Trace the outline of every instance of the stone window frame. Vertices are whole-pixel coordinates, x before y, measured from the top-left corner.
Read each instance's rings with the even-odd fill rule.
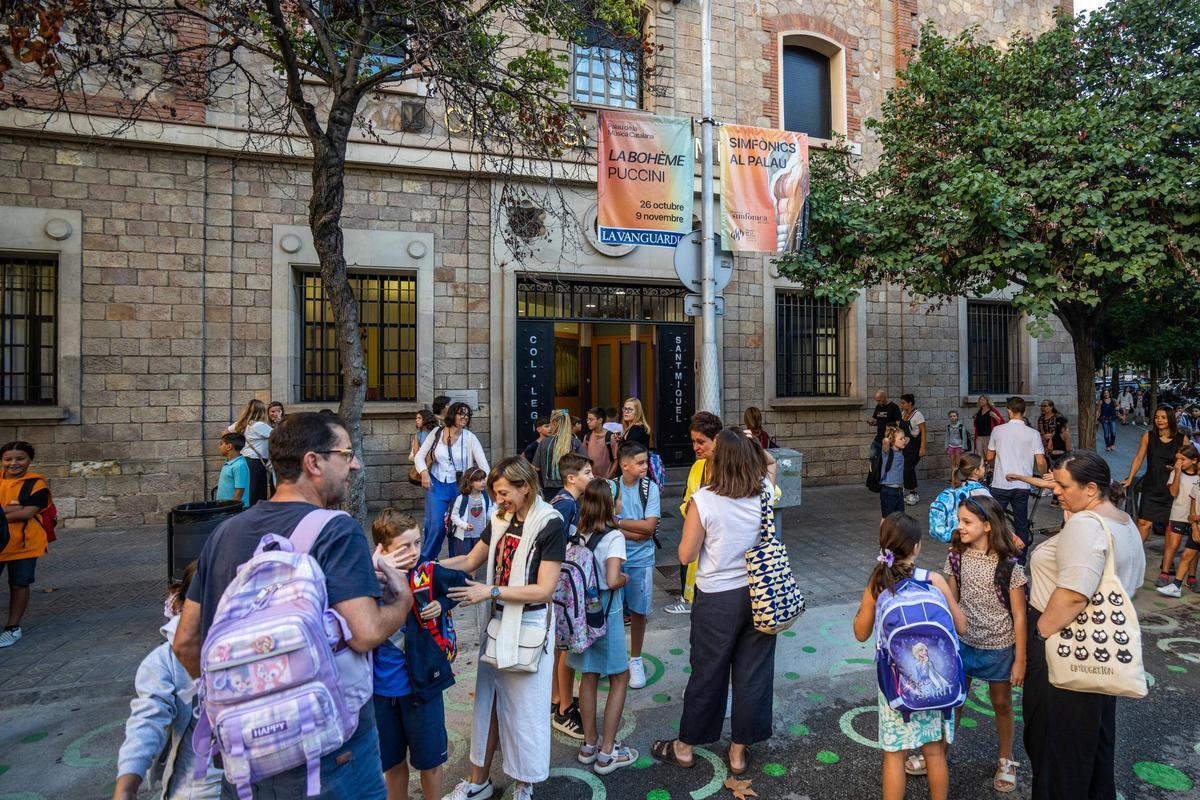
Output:
[[[986,301],[1002,303],[1010,303],[1016,292],[1010,288],[970,297],[963,296],[956,299],[957,311],[959,350],[959,391],[962,407],[973,407],[976,396],[969,394],[969,358],[968,301]],[[1039,394],[1039,371],[1038,367],[1039,343],[1037,338],[1028,333],[1029,316],[1022,312],[1018,323],[1025,332],[1018,343],[1021,348],[1020,359],[1024,373],[1021,377],[1028,388],[1026,392],[1017,394],[1028,402],[1036,400]],[[992,397],[994,406],[1002,406],[1004,402],[996,402],[996,398]]]
[[[345,229],[343,250],[348,267],[379,273],[394,272],[415,275],[417,292],[417,392],[415,401],[368,401],[364,407],[364,416],[392,416],[414,412],[431,404],[434,396],[434,236],[428,233]],[[329,405],[325,403],[301,403],[295,400],[293,389],[300,376],[299,320],[300,315],[295,288],[297,269],[309,269],[320,265],[310,230],[307,226],[273,225],[272,232],[271,397],[282,398],[290,411],[314,411]]]
[[[58,273],[56,304],[57,326],[57,348],[55,372],[57,403],[44,405],[0,406],[0,423],[52,422],[78,423],[81,418],[82,383],[82,292],[83,220],[81,211],[69,209],[42,209],[0,205],[0,241],[4,250],[13,254],[47,256],[57,259]]]
[[[785,117],[785,100],[783,64],[785,46],[797,46],[812,50],[829,59],[830,101],[830,126],[833,133],[849,139],[849,123],[847,107],[847,77],[845,48],[834,39],[809,30],[781,31],[776,38],[777,57],[775,62],[778,74],[777,79],[779,83],[777,118],[781,124]],[[833,144],[833,140],[809,136],[810,145],[819,147]]]
[[[837,409],[862,407],[866,401],[865,395],[867,358],[867,294],[865,290],[859,292],[853,300],[846,304],[846,381],[848,388],[846,395],[831,397],[780,397],[777,391],[775,344],[777,331],[776,314],[776,296],[778,291],[803,291],[804,287],[783,277],[769,263],[764,267],[762,301],[763,341],[763,372],[766,406],[775,409]]]

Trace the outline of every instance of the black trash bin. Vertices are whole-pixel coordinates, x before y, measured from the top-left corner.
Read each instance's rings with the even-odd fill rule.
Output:
[[[175,507],[168,516],[168,578],[173,581],[181,580],[186,565],[197,558],[210,535],[222,523],[243,510],[243,502],[234,500],[185,503]]]

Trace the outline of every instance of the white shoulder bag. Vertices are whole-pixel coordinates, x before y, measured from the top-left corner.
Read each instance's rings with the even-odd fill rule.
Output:
[[[1114,564],[1115,540],[1105,518],[1091,511],[1083,513],[1098,521],[1109,541],[1103,573],[1097,590],[1073,622],[1044,643],[1050,683],[1059,689],[1141,699],[1148,693],[1143,664],[1139,621],[1133,603],[1115,573]]]

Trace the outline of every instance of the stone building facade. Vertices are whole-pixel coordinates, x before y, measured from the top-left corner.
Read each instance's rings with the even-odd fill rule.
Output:
[[[39,401],[7,387],[0,408],[0,440],[26,438],[38,448],[37,465],[50,476],[60,513],[67,526],[99,527],[161,522],[173,505],[203,498],[217,479],[216,438],[250,397],[282,401],[291,410],[336,406],[310,365],[324,361],[309,332],[321,322],[305,279],[317,262],[307,230],[308,171],[302,160],[242,151],[218,105],[169,125],[135,126],[117,138],[79,133],[85,126],[11,109],[0,112],[0,254],[10,275],[38,273],[46,280],[36,315],[6,294],[5,321],[52,330],[40,373],[53,387]],[[565,189],[582,236],[551,229],[531,243],[533,254],[518,261],[505,242],[498,179],[460,171],[445,145],[451,115],[420,97],[397,90],[370,110],[390,147],[361,142],[351,147],[344,220],[347,261],[363,275],[362,291],[400,291],[408,305],[364,336],[394,337],[402,381],[368,402],[364,425],[370,504],[413,502],[418,494],[405,480],[413,412],[442,392],[467,400],[477,409],[472,425],[493,458],[512,451],[526,438],[531,390],[522,339],[530,331],[549,330],[567,361],[554,361],[558,373],[576,369],[579,409],[639,387],[663,403],[665,338],[691,330],[668,250],[609,248],[593,241],[594,183],[586,173]],[[780,387],[792,377],[777,367],[783,315],[793,324],[812,311],[763,256],[737,256],[720,329],[724,416],[734,422],[748,405],[759,406],[778,443],[805,453],[805,480],[812,485],[861,479],[872,391],[914,392],[930,423],[929,474],[941,476],[944,421],[950,409],[964,411],[971,387],[971,303],[965,299],[935,307],[889,287],[872,287],[836,313],[836,386],[817,393]],[[879,150],[864,122],[877,112],[924,20],[949,33],[974,25],[991,40],[1048,26],[1058,8],[1049,0],[841,0],[835,3],[714,1],[715,116],[725,121],[779,128],[783,114],[781,60],[789,43],[805,46],[828,59],[831,126],[872,162]],[[654,66],[663,91],[643,94],[640,107],[658,114],[695,117],[699,112],[699,4],[661,0],[648,7],[646,34],[659,47]],[[1011,390],[1032,397],[1051,396],[1071,415],[1074,380],[1070,343],[1056,326],[1051,336],[1033,340],[1007,316]],[[427,105],[428,131],[400,133],[395,108],[408,101]],[[596,295],[609,316],[585,310]],[[9,353],[4,380],[14,381]],[[596,106],[584,105],[591,126]]]

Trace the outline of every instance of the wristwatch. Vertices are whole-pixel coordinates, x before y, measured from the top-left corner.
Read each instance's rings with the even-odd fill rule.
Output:
[[[500,596],[500,588],[497,586],[493,586],[490,591],[490,596],[493,601],[498,600]]]

